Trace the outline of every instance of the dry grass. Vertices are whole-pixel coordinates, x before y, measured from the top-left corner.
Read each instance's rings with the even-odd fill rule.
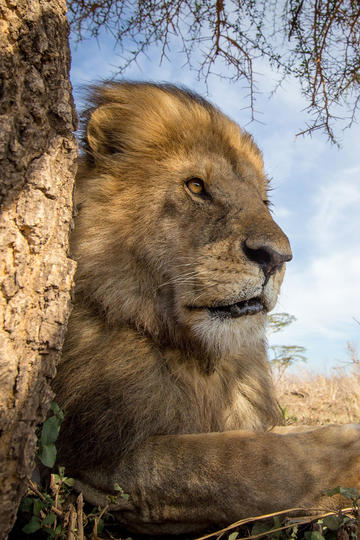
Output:
[[[277,380],[275,375],[277,393],[279,402],[284,411],[287,423],[311,425],[322,425],[330,423],[360,423],[360,360],[357,351],[349,345],[349,350],[351,358],[351,365],[346,369],[337,369],[329,376],[314,374],[308,371],[304,371],[296,375],[286,373]]]

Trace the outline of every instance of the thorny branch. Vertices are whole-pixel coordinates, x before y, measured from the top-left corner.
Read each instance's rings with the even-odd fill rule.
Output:
[[[298,135],[323,130],[332,142],[336,142],[334,123],[342,117],[344,127],[350,127],[358,118],[360,99],[360,0],[155,0],[68,0],[70,20],[74,32],[78,39],[89,36],[99,36],[100,32],[107,31],[112,35],[123,54],[118,72],[123,73],[129,65],[135,62],[153,46],[160,46],[160,61],[167,59],[171,49],[176,50],[181,47],[187,64],[206,80],[213,73],[232,81],[245,80],[249,91],[249,105],[254,119],[257,77],[256,68],[258,59],[267,60],[273,70],[278,73],[280,82],[290,75],[298,79],[302,93],[308,104],[306,111],[310,118],[305,127]]]

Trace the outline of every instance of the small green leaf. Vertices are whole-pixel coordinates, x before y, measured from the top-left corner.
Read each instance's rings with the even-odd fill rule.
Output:
[[[309,538],[309,540],[325,540],[325,537],[318,531],[311,531]]]
[[[115,483],[114,486],[114,490],[118,492],[121,497],[126,500],[129,500],[130,497],[129,494],[125,493],[122,487],[117,483]]]
[[[104,527],[104,523],[103,519],[99,519],[97,525],[97,530],[100,535],[101,533],[102,532]]]
[[[59,406],[56,402],[51,402],[50,407],[51,411],[53,411],[55,415],[56,414],[60,411],[61,411],[60,407]]]
[[[23,498],[21,501],[20,508],[21,512],[30,512],[32,509],[34,501],[34,499],[30,497],[23,497]]]
[[[43,525],[51,525],[55,522],[56,518],[56,515],[53,513],[49,513],[45,518],[43,521]]]
[[[342,523],[342,519],[338,516],[328,516],[323,519],[323,524],[330,530],[334,531],[338,530]]]
[[[62,479],[63,478],[65,474],[65,468],[64,466],[60,466],[58,467],[59,475]]]
[[[58,437],[59,432],[61,423],[56,416],[52,416],[45,421],[42,428],[41,436],[40,440],[42,445],[47,445],[54,444]]]
[[[74,486],[75,482],[75,479],[70,477],[65,477],[63,481],[65,485],[68,485],[66,486],[70,487]]]
[[[54,466],[56,459],[56,448],[54,444],[46,445],[41,444],[39,449],[39,453],[38,454],[40,459],[43,464],[44,465],[50,468]]]
[[[56,417],[59,419],[60,423],[61,423],[64,418],[64,412],[59,406],[56,402],[52,402],[50,408]]]
[[[40,514],[40,512],[43,508],[43,502],[39,499],[35,499],[34,502],[33,508],[33,512],[35,516],[39,516]]]
[[[337,487],[333,489],[328,491],[327,494],[328,496],[332,496],[336,494],[340,494],[346,498],[347,498],[353,501],[358,499],[360,496],[359,492],[354,488],[345,488],[338,486]]]
[[[265,533],[269,531],[273,528],[273,526],[271,522],[267,521],[268,522],[256,522],[253,526],[251,530],[251,535],[255,535]]]
[[[238,537],[238,533],[236,532],[232,533],[231,533],[228,538],[228,540],[236,540]]]
[[[326,495],[330,496],[330,497],[340,493],[340,488],[341,490],[340,486],[338,486],[332,489],[327,491],[326,494]]]
[[[340,492],[343,496],[352,500],[357,500],[360,496],[359,492],[354,488],[340,488]]]
[[[41,524],[40,519],[36,516],[32,516],[32,517],[29,523],[23,527],[22,531],[26,533],[27,534],[31,534],[37,531],[41,528]]]

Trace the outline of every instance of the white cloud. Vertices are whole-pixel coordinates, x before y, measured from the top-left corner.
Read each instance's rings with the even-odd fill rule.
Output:
[[[283,207],[277,206],[279,207],[275,207],[273,212],[275,221],[277,221],[280,219],[289,218],[292,213],[292,212],[289,208]]]
[[[277,310],[286,311],[296,316],[297,322],[284,332],[271,338],[274,343],[294,343],[308,347],[311,365],[324,365],[325,359],[330,359],[330,363],[346,356],[345,346],[347,341],[358,342],[360,335],[359,328],[352,318],[360,319],[360,167],[351,167],[341,170],[341,166],[328,178],[324,178],[316,190],[308,193],[308,203],[311,208],[311,217],[307,223],[298,222],[293,228],[292,234],[295,247],[297,243],[297,235],[301,236],[302,245],[299,250],[302,254],[289,265],[283,286],[283,290]]]
[[[360,252],[354,252],[351,248],[335,253],[320,257],[310,263],[302,273],[288,271],[288,275],[284,284],[284,294],[279,303],[296,316],[302,328],[302,333],[307,333],[321,332],[329,337],[337,335],[342,332],[342,328],[351,322],[352,317],[360,317]]]
[[[353,252],[360,247],[360,171],[360,167],[356,167],[339,171],[334,176],[327,184],[322,186],[315,198],[314,205],[317,211],[310,223],[310,230],[314,235],[319,248],[323,252],[328,251],[340,250],[344,249],[344,245],[348,245]],[[351,252],[347,254],[351,261],[352,256]],[[348,258],[343,258],[347,265]],[[358,270],[360,276],[360,264]]]

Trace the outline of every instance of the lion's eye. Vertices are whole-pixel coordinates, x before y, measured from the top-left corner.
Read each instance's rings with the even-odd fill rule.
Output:
[[[197,195],[201,195],[205,193],[204,182],[199,178],[192,178],[185,182],[187,187],[191,192],[192,193]]]

